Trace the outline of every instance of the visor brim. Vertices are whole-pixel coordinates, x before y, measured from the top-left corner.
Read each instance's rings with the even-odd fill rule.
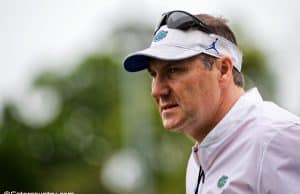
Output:
[[[159,45],[161,46],[150,47],[144,50],[136,52],[126,57],[123,63],[124,64],[124,68],[129,72],[135,72],[143,70],[147,68],[148,68],[150,59],[152,58],[156,59],[172,61],[186,59],[190,57],[192,57],[205,52],[203,49],[198,49],[196,50],[179,47],[173,46],[163,45]]]

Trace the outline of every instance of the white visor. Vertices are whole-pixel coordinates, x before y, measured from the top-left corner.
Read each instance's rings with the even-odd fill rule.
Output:
[[[142,70],[148,67],[150,58],[165,60],[177,60],[186,59],[190,57],[195,56],[201,53],[204,53],[218,58],[225,55],[231,57],[234,66],[240,73],[242,64],[242,54],[238,47],[228,40],[220,36],[213,34],[208,34],[198,30],[192,30],[184,31],[175,29],[171,29],[166,26],[162,26],[158,32],[156,33],[150,46],[150,47],[140,51],[131,54],[126,57],[123,63],[126,70],[130,72],[134,72]]]

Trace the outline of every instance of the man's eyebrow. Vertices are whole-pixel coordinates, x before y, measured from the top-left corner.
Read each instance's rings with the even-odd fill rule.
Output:
[[[166,68],[171,67],[183,67],[181,68],[187,67],[187,64],[182,62],[171,62],[167,64],[166,67]]]
[[[169,63],[168,62],[167,67],[173,66],[171,67],[176,66],[184,66],[182,64],[176,63]]]

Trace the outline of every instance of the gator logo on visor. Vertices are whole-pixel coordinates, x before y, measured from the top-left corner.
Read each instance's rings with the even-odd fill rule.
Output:
[[[166,37],[168,33],[168,31],[164,31],[162,30],[160,31],[154,36],[153,41],[156,42],[160,41]]]

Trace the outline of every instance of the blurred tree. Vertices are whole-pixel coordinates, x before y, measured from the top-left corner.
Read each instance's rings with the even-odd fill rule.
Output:
[[[275,86],[276,82],[274,74],[268,63],[267,59],[263,52],[257,48],[254,47],[248,44],[248,45],[243,46],[244,59],[243,60],[243,71],[245,75],[246,90],[254,86],[258,88],[264,98],[264,99],[276,101],[275,96],[276,91],[275,90]]]
[[[34,83],[35,89],[46,88],[56,92],[60,99],[60,111],[53,120],[41,127],[31,126],[25,125],[15,111],[13,113],[11,106],[5,107],[3,124],[0,131],[1,135],[0,153],[1,158],[6,158],[6,160],[2,160],[1,171],[1,188],[9,190],[35,191],[40,188],[43,191],[72,191],[78,193],[110,193],[99,184],[99,170],[103,162],[116,150],[120,149],[121,144],[122,130],[120,123],[120,94],[118,85],[120,81],[120,69],[116,61],[110,56],[100,55],[88,57],[73,72],[66,76],[62,77],[55,73],[46,72],[40,75]]]
[[[240,23],[235,23],[233,26],[234,31],[237,32],[236,35],[238,38],[239,46],[243,53],[243,58],[242,71],[244,75],[245,83],[245,89],[247,90],[253,87],[257,87],[260,92],[262,96],[265,100],[269,100],[276,101],[276,77],[277,77],[272,67],[272,64],[269,63],[268,58],[263,50],[256,46],[252,40],[247,37],[247,32],[244,31],[239,24]]]
[[[0,127],[0,186],[0,192],[8,190],[28,190],[32,188],[39,188],[39,184],[36,183],[37,179],[37,164],[34,159],[30,157],[27,153],[23,152],[22,145],[24,136],[28,133],[28,129],[23,123],[16,119],[15,114],[15,105],[7,104],[3,111],[3,118],[4,122]]]

